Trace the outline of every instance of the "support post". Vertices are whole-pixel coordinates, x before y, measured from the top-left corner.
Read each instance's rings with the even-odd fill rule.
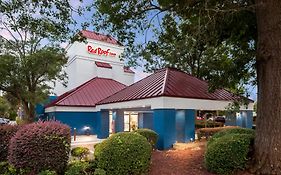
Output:
[[[154,130],[159,136],[157,144],[157,148],[161,150],[171,148],[176,141],[176,136],[175,117],[176,119],[175,114],[176,114],[175,109],[154,109],[153,118],[153,128]]]
[[[101,110],[103,111],[98,112],[97,121],[97,136],[99,139],[103,139],[108,137],[109,135],[109,111],[105,111]]]

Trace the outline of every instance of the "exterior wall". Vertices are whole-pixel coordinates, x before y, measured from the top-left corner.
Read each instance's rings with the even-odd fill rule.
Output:
[[[56,82],[54,91],[56,95],[60,95],[65,92],[74,88],[91,79],[95,77],[110,78],[120,82],[126,85],[131,85],[134,81],[134,73],[128,73],[123,71],[124,63],[120,57],[124,50],[124,47],[108,43],[87,39],[87,43],[81,42],[75,42],[67,46],[66,50],[68,58],[68,62],[66,66],[65,71],[68,76],[68,81],[67,88],[63,87],[60,82]],[[88,45],[95,49],[96,48],[101,48],[105,50],[111,49],[109,51],[117,54],[114,56],[108,56],[95,54],[88,52]],[[96,66],[95,61],[103,62],[108,63],[112,66],[112,69],[99,67]]]
[[[144,128],[153,129],[153,113],[149,112],[151,113],[139,113],[138,118],[138,127],[140,128]]]
[[[154,131],[158,133],[159,136],[157,144],[157,148],[160,149],[166,149],[171,148],[176,141],[176,122],[176,110],[174,109],[154,109],[153,120],[153,127]]]
[[[72,135],[75,127],[76,128],[77,134],[80,135],[84,135],[85,133],[85,128],[83,127],[90,127],[90,133],[88,134],[96,135],[98,131],[97,121],[98,113],[96,112],[51,112],[47,114],[48,119],[54,119],[59,121],[70,126]]]
[[[225,124],[227,126],[236,126],[236,121],[237,123],[236,119],[237,120],[236,114],[234,114],[228,113],[227,115],[226,113]]]
[[[116,110],[118,111],[114,111],[113,114],[113,118],[115,122],[115,132],[123,132],[124,130],[124,111],[122,110]]]
[[[121,102],[106,104],[96,106],[97,109],[109,109],[114,108],[112,109],[137,108],[149,107],[152,109],[169,109],[173,108],[178,109],[185,109],[206,110],[224,110],[233,102],[229,101],[210,100],[202,99],[183,98],[173,97],[157,97],[153,98],[150,98],[138,100],[136,100]],[[255,103],[249,103],[248,106],[243,106],[242,105],[241,110],[249,111],[253,110],[253,104]]]
[[[193,141],[195,140],[195,110],[185,109],[187,110],[177,110],[176,113],[176,126],[177,142],[181,142],[183,143]]]
[[[97,112],[97,138],[102,139],[107,138],[109,135],[109,112],[108,110],[104,110],[104,111]]]
[[[226,117],[226,121],[225,125],[228,126],[237,126],[245,128],[252,128],[253,122],[253,111],[249,110],[241,110],[240,112],[235,115],[228,114]]]

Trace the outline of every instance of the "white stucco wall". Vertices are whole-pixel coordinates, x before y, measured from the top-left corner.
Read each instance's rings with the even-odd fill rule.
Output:
[[[54,92],[56,95],[60,95],[65,92],[74,88],[91,79],[95,77],[110,78],[120,82],[126,85],[131,85],[134,81],[134,74],[130,73],[124,72],[124,62],[120,58],[121,54],[124,50],[124,47],[104,42],[97,41],[95,40],[87,39],[87,42],[74,42],[73,44],[69,44],[66,48],[68,58],[68,62],[65,70],[68,76],[68,83],[66,88],[61,85],[61,83],[57,82],[54,88]],[[91,46],[93,49],[100,48],[103,50],[116,54],[115,56],[103,55],[96,54],[88,52],[88,46]],[[96,66],[95,61],[109,63],[112,67],[112,69],[104,68]]]

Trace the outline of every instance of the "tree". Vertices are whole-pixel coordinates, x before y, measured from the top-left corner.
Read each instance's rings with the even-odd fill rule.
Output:
[[[0,89],[12,95],[20,101],[25,113],[25,119],[29,121],[34,121],[35,115],[35,104],[41,102],[49,93],[52,88],[51,83],[57,80],[65,82],[66,74],[62,71],[67,59],[64,52],[59,46],[60,43],[70,38],[72,29],[75,24],[71,14],[75,11],[67,0],[59,1],[54,0],[46,1],[33,0],[11,1],[6,1],[0,0],[0,14],[1,18],[0,23]]]
[[[280,46],[281,38],[280,34],[281,24],[281,1],[275,0],[237,0],[239,1],[211,0],[198,1],[192,0],[185,1],[177,0],[173,1],[169,0],[148,1],[144,0],[127,0],[123,1],[109,0],[97,0],[93,5],[96,10],[94,14],[94,24],[98,26],[96,30],[108,30],[115,35],[122,41],[131,46],[128,50],[132,53],[138,53],[138,50],[145,50],[147,45],[148,51],[143,53],[144,58],[153,63],[153,59],[165,61],[174,64],[180,63],[182,66],[181,60],[176,59],[187,58],[181,55],[176,55],[173,59],[167,51],[171,45],[182,49],[188,46],[196,52],[200,51],[197,44],[189,45],[185,42],[180,42],[181,39],[194,40],[198,43],[203,43],[203,53],[209,52],[211,56],[206,58],[212,60],[207,64],[203,63],[202,65],[206,65],[206,71],[211,70],[204,77],[209,80],[214,80],[222,87],[236,87],[240,82],[244,83],[254,79],[255,70],[257,70],[258,96],[258,105],[254,160],[255,162],[254,170],[258,173],[265,174],[281,174],[280,161],[281,151],[280,147],[281,143],[280,127],[281,121],[281,50]],[[136,45],[134,38],[138,32],[146,33],[146,31],[152,32],[155,31],[157,42],[140,45]],[[179,33],[180,30],[169,30],[176,26],[180,26],[184,23],[192,25]],[[153,27],[151,23],[154,17],[161,21],[157,27]],[[133,64],[140,54],[134,54],[136,57],[130,57]],[[171,18],[167,21],[168,16],[173,17],[174,23]],[[182,62],[188,65],[188,61],[183,60]],[[167,50],[164,46],[162,44],[167,44]],[[205,58],[204,53],[200,58]],[[197,28],[199,32],[193,32]],[[155,52],[151,52],[154,48]]]
[[[0,117],[2,118],[3,117],[7,118],[8,117],[9,105],[5,98],[4,99],[1,95],[0,97]]]

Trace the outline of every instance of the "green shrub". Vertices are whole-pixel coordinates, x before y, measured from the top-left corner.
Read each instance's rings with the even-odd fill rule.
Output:
[[[248,157],[251,147],[251,143],[253,142],[254,136],[250,134],[237,134],[233,133],[231,134],[227,134],[223,136],[216,139],[212,140],[212,144],[208,144],[206,153],[205,154],[205,162],[207,169],[211,172],[217,173],[220,174],[229,174],[236,170],[242,170],[245,168],[247,161],[249,157]]]
[[[208,128],[202,128],[196,130],[199,141],[204,135],[208,140],[208,138],[213,136],[215,134],[224,130],[228,129],[239,128],[236,126],[227,126],[225,127]]]
[[[106,171],[102,169],[98,168],[94,171],[94,175],[106,175]]]
[[[45,171],[41,171],[38,175],[56,175],[58,174],[54,171],[48,170],[43,170]]]
[[[149,143],[144,136],[134,132],[122,132],[113,135],[96,146],[94,154],[95,158],[97,161],[97,167],[101,169],[105,170],[107,175],[113,175],[120,174],[124,175],[128,174],[132,175],[137,174],[142,174],[148,171],[151,157],[152,147]]]
[[[90,162],[78,161],[76,161],[70,164],[69,165],[66,172],[65,171],[65,175],[84,175],[93,174],[90,172],[94,172],[94,169],[92,169],[91,164]]]
[[[224,125],[223,123],[219,122],[210,121],[206,121],[206,124],[204,120],[196,120],[195,123],[195,127],[196,129],[205,128],[221,127]]]
[[[0,125],[0,162],[3,161],[7,161],[8,151],[9,143],[10,139],[14,136],[17,131],[19,127],[18,126],[10,125]]]
[[[0,162],[0,174],[3,175],[19,175],[24,173],[21,173],[21,171],[16,169],[12,166],[6,161],[4,162]]]
[[[78,158],[79,160],[86,159],[90,153],[90,150],[88,148],[84,147],[75,147],[77,148],[73,148],[71,151],[71,155],[74,157]]]
[[[156,144],[158,139],[158,134],[154,131],[150,129],[138,129],[133,132],[136,132],[145,137],[149,142],[152,146],[153,147],[155,147]]]
[[[236,127],[237,128],[230,128],[222,130],[221,131],[216,133],[209,139],[208,144],[208,145],[212,144],[215,140],[226,135],[233,134],[248,134],[252,136],[254,136],[255,132],[253,129],[244,128],[240,128]]]
[[[53,121],[49,121],[47,122],[39,122],[26,125],[22,126],[15,135],[11,138],[9,148],[9,152],[8,159],[10,164],[14,166],[18,169],[28,169],[35,173],[38,173],[43,170],[53,170],[59,173],[63,172],[67,165],[69,157],[70,145],[70,128],[66,125]]]

